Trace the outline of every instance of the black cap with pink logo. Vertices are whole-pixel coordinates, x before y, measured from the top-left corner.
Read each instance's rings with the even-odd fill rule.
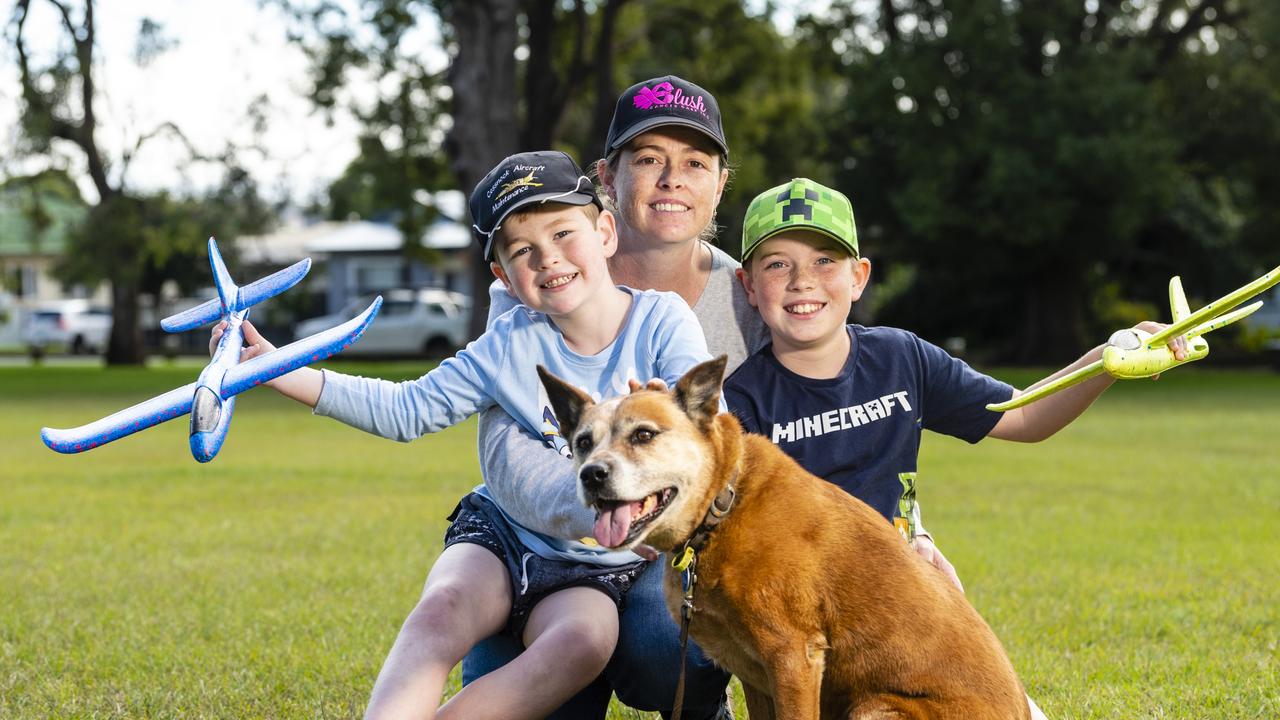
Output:
[[[719,108],[713,95],[701,87],[677,76],[670,75],[641,82],[629,88],[619,97],[608,133],[604,156],[609,159],[631,139],[644,132],[657,127],[672,125],[686,126],[699,130],[711,138],[726,156],[728,149],[724,136]]]

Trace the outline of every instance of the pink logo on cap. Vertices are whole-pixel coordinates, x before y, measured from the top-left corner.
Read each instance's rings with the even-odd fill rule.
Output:
[[[643,87],[633,97],[633,103],[636,108],[643,110],[647,110],[657,106],[668,106],[673,105],[699,113],[706,117],[707,113],[703,100],[703,96],[699,95],[695,98],[685,96],[682,89],[674,88],[670,82],[665,81],[651,88]]]

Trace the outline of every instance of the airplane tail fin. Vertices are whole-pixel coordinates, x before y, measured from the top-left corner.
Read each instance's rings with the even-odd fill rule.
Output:
[[[308,273],[311,262],[308,257],[290,266],[242,287],[237,288],[232,282],[211,238],[210,243],[210,256],[220,297],[162,319],[161,326],[166,332],[175,333],[193,329],[218,320],[227,312],[247,308],[283,292],[296,284]],[[231,293],[223,292],[227,283],[231,286]],[[231,302],[227,301],[230,294]]]
[[[234,312],[244,308],[239,307],[239,289],[232,279],[220,255],[214,238],[210,237],[208,244],[208,251],[215,282],[224,312]]]
[[[1173,276],[1170,281],[1169,286],[1169,294],[1172,317],[1172,322],[1176,322],[1185,318],[1190,315],[1190,311],[1180,279],[1180,276]]]

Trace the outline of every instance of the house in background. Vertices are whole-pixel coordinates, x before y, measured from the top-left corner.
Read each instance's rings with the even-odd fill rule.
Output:
[[[395,288],[441,288],[471,295],[470,264],[476,260],[466,219],[465,194],[455,190],[428,194],[425,198],[441,212],[417,242],[437,260],[426,264],[403,252],[403,233],[392,224],[366,221],[289,221],[280,229],[269,234],[239,237],[235,240],[236,278],[246,283],[310,256],[314,265],[303,285],[276,301],[257,318],[282,332],[301,319],[337,312],[355,298]],[[96,305],[110,306],[109,288],[105,282],[94,288],[66,287],[52,276],[52,268],[66,251],[70,230],[87,217],[88,209],[69,179],[59,173],[48,173],[46,177],[24,178],[0,184],[0,347],[20,348],[23,316],[37,306],[69,299],[87,299]],[[157,319],[207,300],[210,295],[177,298],[176,287],[165,291],[143,310],[144,332],[152,343],[162,342]],[[186,351],[193,341],[178,343]]]
[[[104,284],[92,289],[79,286],[66,287],[52,276],[52,268],[66,250],[69,235],[75,226],[85,220],[88,210],[73,182],[62,173],[52,171],[36,176],[13,179],[0,184],[0,346],[17,346],[21,344],[20,329],[23,313],[40,304],[72,298],[87,298],[96,304],[109,305],[109,290]]]
[[[419,246],[430,251],[438,260],[428,265],[405,254],[403,233],[393,224],[367,221],[327,221],[308,224],[293,222],[270,234],[237,238],[236,246],[241,265],[256,277],[310,256],[315,264],[308,279],[306,292],[319,295],[322,299],[314,314],[336,313],[355,298],[395,288],[441,288],[471,295],[470,264],[476,261],[470,231],[465,222],[465,198],[460,190],[435,192],[432,198],[441,215],[426,230],[418,241]]]

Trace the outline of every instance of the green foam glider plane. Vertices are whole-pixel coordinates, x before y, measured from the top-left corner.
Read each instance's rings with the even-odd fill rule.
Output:
[[[1099,360],[1059,378],[1041,384],[1003,403],[986,405],[988,410],[1003,412],[1021,407],[1105,372],[1119,379],[1134,379],[1150,377],[1177,366],[1208,356],[1209,346],[1203,335],[1246,317],[1262,306],[1261,300],[1236,310],[1243,302],[1280,283],[1280,266],[1261,277],[1192,313],[1189,309],[1179,276],[1174,276],[1168,284],[1173,323],[1157,333],[1152,334],[1136,329],[1119,330],[1112,335]],[[1167,344],[1179,335],[1186,339],[1187,348],[1184,360],[1177,360]]]

